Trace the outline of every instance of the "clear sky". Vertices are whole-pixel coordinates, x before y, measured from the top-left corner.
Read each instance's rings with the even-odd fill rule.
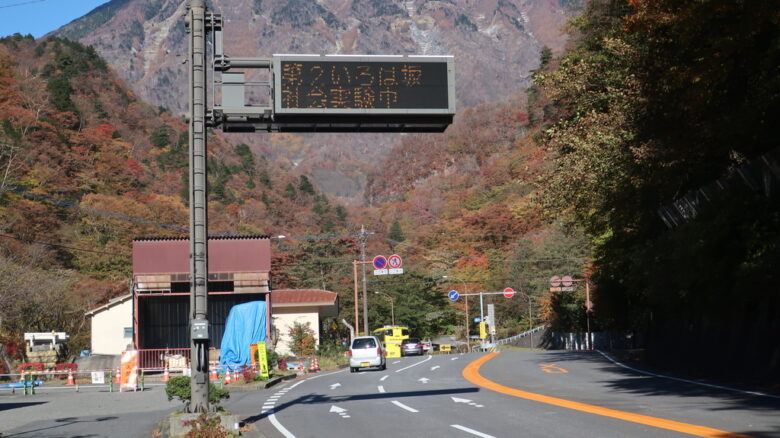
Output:
[[[11,35],[18,32],[23,35],[32,34],[36,39],[76,19],[85,15],[100,5],[108,2],[110,0],[0,0],[0,37]]]

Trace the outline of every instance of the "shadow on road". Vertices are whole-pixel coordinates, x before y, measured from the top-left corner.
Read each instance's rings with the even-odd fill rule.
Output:
[[[639,371],[626,368],[613,363],[596,351],[569,351],[554,350],[538,352],[533,358],[524,357],[523,360],[541,364],[553,362],[565,368],[569,364],[578,362],[596,365],[595,369],[605,376],[598,382],[615,391],[643,396],[705,397],[718,400],[716,403],[709,403],[708,409],[717,410],[747,409],[780,410],[780,396],[773,394],[768,396],[739,391],[750,391],[729,384],[700,379],[682,378],[654,370],[645,370],[642,365],[626,364]],[[704,385],[722,386],[740,390],[736,391]],[[780,436],[780,431],[771,431],[769,436]],[[648,372],[659,376],[645,374],[640,371]],[[756,437],[755,431],[748,434]],[[569,365],[567,369],[577,369]],[[694,382],[686,382],[681,380],[690,380]]]
[[[46,431],[50,431],[54,429],[71,425],[77,423],[90,423],[108,421],[117,419],[119,417],[113,416],[108,416],[104,417],[99,417],[92,419],[83,419],[79,417],[65,417],[52,420],[55,424],[48,426],[16,433],[4,434],[0,434],[4,438],[16,437],[20,438],[25,437],[38,437],[43,436]],[[70,438],[84,438],[92,436],[100,436],[98,435],[91,434],[89,435],[81,435],[75,436],[69,435]]]
[[[389,392],[385,393],[367,394],[336,396],[330,396],[319,394],[312,394],[297,398],[277,406],[271,412],[255,415],[242,420],[246,423],[253,423],[264,418],[272,413],[276,413],[288,407],[298,404],[312,404],[335,403],[350,401],[369,400],[391,398],[395,399],[405,397],[436,396],[442,395],[472,393],[481,391],[479,388],[454,388],[450,389],[421,391]]]
[[[44,404],[48,403],[47,402],[40,401],[42,402],[30,402],[8,403],[4,403],[0,404],[0,411],[4,410],[8,410],[26,407]]]

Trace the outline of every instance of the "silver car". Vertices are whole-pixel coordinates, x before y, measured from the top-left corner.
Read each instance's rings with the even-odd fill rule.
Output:
[[[401,356],[416,355],[424,355],[423,345],[419,338],[408,338],[410,339],[403,340],[400,347],[401,349]]]
[[[380,342],[376,336],[362,336],[353,338],[350,348],[348,352],[350,371],[355,372],[362,368],[377,367],[381,370],[386,369],[386,364],[385,353]]]

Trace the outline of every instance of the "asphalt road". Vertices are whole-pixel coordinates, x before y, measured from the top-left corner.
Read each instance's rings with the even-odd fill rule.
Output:
[[[614,364],[596,352],[546,351],[502,352],[496,356],[483,354],[445,355],[389,359],[387,371],[365,371],[354,374],[345,371],[326,373],[291,382],[268,393],[257,393],[231,401],[229,408],[269,438],[344,437],[419,437],[634,437],[735,436],[780,437],[780,399],[720,389],[640,374]]]
[[[642,374],[615,364],[596,352],[547,351],[505,352],[494,354],[477,353],[389,359],[387,371],[326,372],[292,380],[265,391],[235,392],[222,404],[254,429],[247,435],[271,438],[344,437],[498,437],[669,437],[702,436],[719,438],[749,436],[759,438],[780,437],[780,397],[745,393]],[[143,392],[114,393],[85,389],[77,394],[70,389],[27,396],[0,393],[0,437],[123,437],[151,437],[156,426],[169,413],[181,408],[181,402],[168,402],[162,387],[152,387]]]
[[[83,388],[77,393],[71,388],[54,390],[38,391],[35,395],[25,396],[17,392],[14,396],[8,392],[0,392],[0,438],[105,437],[134,438],[151,437],[156,425],[170,413],[181,409],[183,405],[180,401],[168,401],[163,386],[154,386],[142,392],[109,392],[104,388]]]

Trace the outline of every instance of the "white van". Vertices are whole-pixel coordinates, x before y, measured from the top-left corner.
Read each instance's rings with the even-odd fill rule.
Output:
[[[350,371],[355,372],[362,368],[377,367],[381,370],[386,370],[386,364],[385,353],[380,342],[376,336],[362,336],[353,338],[350,349],[348,353],[349,359]]]

